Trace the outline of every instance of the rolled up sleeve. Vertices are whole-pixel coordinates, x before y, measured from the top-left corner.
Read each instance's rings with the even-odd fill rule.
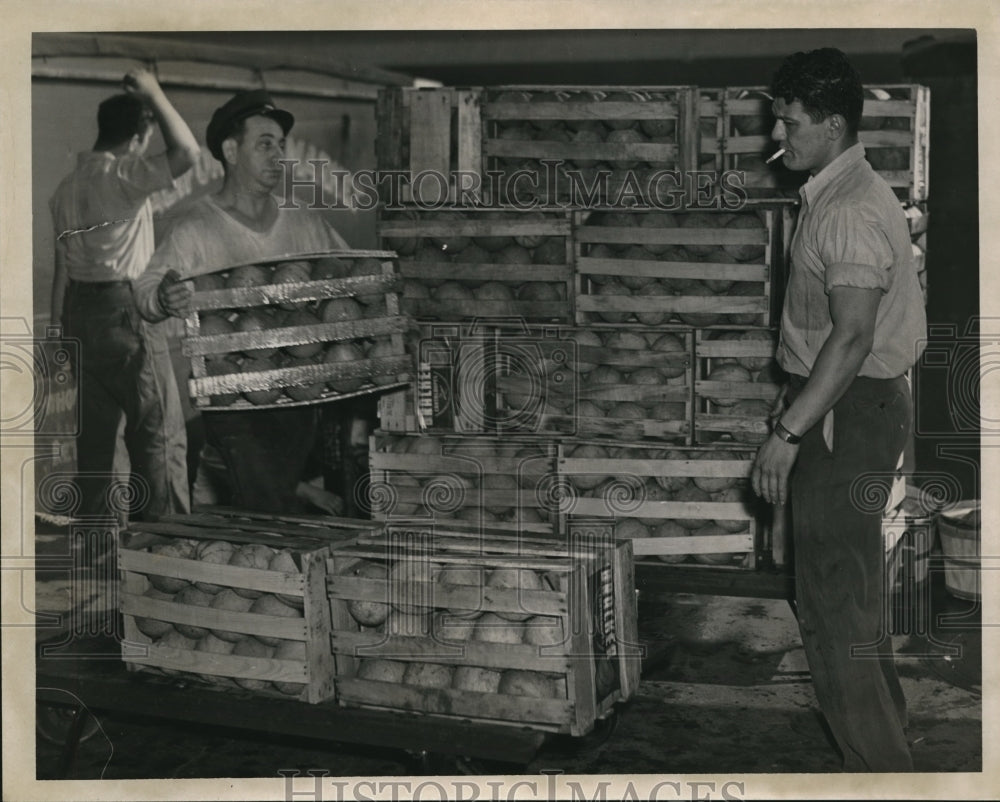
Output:
[[[821,251],[820,255],[825,267],[824,285],[828,294],[834,286],[840,286],[888,291],[892,283],[893,252],[888,238],[878,225],[853,208],[841,207],[829,211],[819,239]]]

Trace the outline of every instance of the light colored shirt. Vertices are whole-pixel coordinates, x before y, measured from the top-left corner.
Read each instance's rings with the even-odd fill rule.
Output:
[[[777,361],[789,373],[807,377],[832,329],[828,294],[833,287],[841,286],[880,290],[882,294],[877,311],[872,349],[862,364],[859,375],[874,378],[894,378],[904,374],[917,360],[926,342],[926,313],[914,263],[908,227],[898,198],[865,159],[863,146],[857,143],[842,153],[800,189],[802,204],[791,248],[791,271],[785,294]]]
[[[91,282],[134,279],[143,272],[154,250],[154,231],[150,194],[173,187],[173,181],[166,155],[153,156],[131,153],[118,157],[108,152],[90,151],[78,154],[77,168],[62,181],[49,202],[57,241],[64,243],[68,277],[76,281]]]
[[[289,255],[313,253],[350,247],[332,226],[318,211],[304,207],[279,209],[276,220],[267,231],[257,231],[236,220],[211,197],[205,197],[192,204],[177,220],[151,258],[147,269],[132,285],[139,312],[147,319],[156,322],[168,316],[160,305],[157,292],[160,282],[167,271],[175,270],[182,279],[217,271],[223,268]]]

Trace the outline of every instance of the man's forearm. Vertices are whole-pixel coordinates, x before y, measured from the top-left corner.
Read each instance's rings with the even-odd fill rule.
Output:
[[[200,147],[190,128],[161,90],[158,89],[150,95],[150,104],[156,117],[167,148],[167,155],[173,176],[177,177],[187,171],[196,161],[200,151]]]
[[[858,374],[871,349],[871,339],[860,334],[838,333],[835,329],[820,350],[811,373],[804,388],[790,407],[781,417],[783,425],[796,434],[801,435],[821,420],[843,395]]]
[[[133,296],[140,315],[149,322],[158,322],[164,320],[168,315],[159,302],[158,293],[160,283],[167,271],[167,266],[158,267],[150,266],[133,282]]]

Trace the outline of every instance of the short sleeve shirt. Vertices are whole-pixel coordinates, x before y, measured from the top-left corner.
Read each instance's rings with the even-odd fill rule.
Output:
[[[157,299],[157,290],[164,273],[174,269],[182,279],[217,271],[223,268],[288,255],[312,253],[349,247],[332,225],[317,211],[305,207],[279,208],[276,220],[267,231],[257,231],[236,220],[209,196],[194,203],[176,221],[151,259],[147,270],[133,284],[135,298],[140,312],[147,320],[156,321],[166,316]]]
[[[881,298],[877,312],[872,350],[863,363],[859,375],[874,378],[894,378],[904,374],[918,359],[926,341],[926,319],[923,298],[913,260],[908,227],[898,199],[887,184],[865,160],[863,146],[856,143],[800,188],[802,204],[791,248],[791,271],[785,294],[777,361],[789,373],[807,377],[833,327],[828,298],[833,287],[841,286],[880,290]]]
[[[64,245],[68,277],[86,282],[136,279],[143,272],[154,250],[154,229],[150,196],[157,191],[172,188],[173,181],[166,155],[152,156],[131,153],[118,157],[108,152],[92,151],[79,154],[76,169],[61,182],[50,202],[56,240]]]

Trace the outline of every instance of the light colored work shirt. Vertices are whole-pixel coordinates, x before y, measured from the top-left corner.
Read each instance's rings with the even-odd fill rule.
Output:
[[[83,282],[98,282],[135,279],[143,272],[154,250],[154,230],[150,195],[159,190],[172,188],[173,181],[166,155],[153,156],[131,153],[118,157],[108,152],[91,151],[78,154],[77,168],[62,181],[49,202],[57,240],[64,245],[68,278]]]
[[[816,359],[832,329],[828,294],[833,287],[841,286],[880,290],[882,294],[877,312],[872,349],[862,365],[859,375],[874,378],[894,378],[904,374],[917,361],[926,341],[926,313],[913,259],[908,227],[900,203],[889,186],[865,160],[863,146],[857,143],[841,154],[800,189],[802,204],[791,248],[791,272],[785,294],[777,361],[789,373],[808,377]]]
[[[160,282],[168,270],[175,270],[182,279],[217,271],[223,268],[289,255],[313,253],[349,247],[340,235],[319,212],[304,207],[279,209],[276,220],[267,231],[256,231],[234,218],[211,197],[205,197],[194,203],[176,222],[152,257],[147,269],[132,285],[139,312],[149,321],[159,321],[167,316],[159,303],[157,292]]]

